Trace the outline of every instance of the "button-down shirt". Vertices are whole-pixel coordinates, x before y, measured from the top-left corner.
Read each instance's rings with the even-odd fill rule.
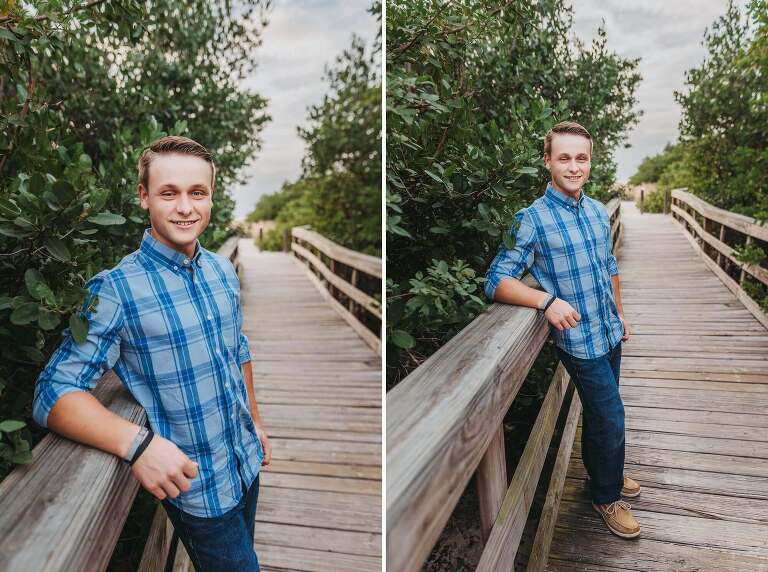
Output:
[[[611,226],[605,206],[581,192],[578,200],[557,191],[550,184],[544,195],[525,208],[516,213],[515,223],[510,232],[515,238],[514,248],[508,249],[503,244],[487,272],[485,288],[486,295],[492,300],[498,284],[505,278],[521,278],[528,269],[545,291],[571,304],[582,317],[576,327],[560,331],[552,328],[555,343],[566,352],[579,358],[592,359],[604,355],[622,339],[623,327],[618,315],[610,277],[618,273],[617,261],[612,253]]]
[[[190,480],[192,489],[169,501],[183,511],[200,517],[216,517],[235,507],[260,470],[263,450],[250,415],[241,364],[251,360],[246,336],[242,332],[239,280],[231,261],[196,244],[196,254],[191,258],[155,240],[146,229],[139,249],[122,259],[116,267],[98,273],[85,284],[89,294],[85,309],[95,295],[99,299],[95,310],[84,314],[90,322],[86,341],[77,345],[67,327],[63,339],[37,380],[32,416],[42,426],[47,426],[48,415],[57,400],[67,393],[92,390],[101,376],[111,368],[146,411],[151,430],[176,444],[190,459],[198,463],[198,477]]]

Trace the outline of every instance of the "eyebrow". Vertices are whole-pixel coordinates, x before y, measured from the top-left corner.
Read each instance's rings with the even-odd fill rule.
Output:
[[[180,188],[173,184],[163,184],[158,191],[159,192],[170,191],[168,190],[175,191]],[[199,184],[195,184],[190,187],[190,190],[197,190],[210,191],[209,187]]]

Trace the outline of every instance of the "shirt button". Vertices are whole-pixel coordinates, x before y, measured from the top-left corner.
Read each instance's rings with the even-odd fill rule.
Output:
[[[187,258],[186,257],[183,261],[183,262],[185,265],[189,264],[189,259]]]
[[[232,413],[230,417],[234,420],[236,416],[235,413]]]
[[[207,317],[208,320],[212,320],[212,316],[210,313]]]
[[[225,383],[225,387],[228,388],[230,388],[230,383],[226,382],[228,383]]]

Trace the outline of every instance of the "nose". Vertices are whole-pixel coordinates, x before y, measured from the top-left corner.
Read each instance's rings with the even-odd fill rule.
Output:
[[[187,215],[192,212],[192,205],[191,201],[185,194],[181,194],[179,199],[177,202],[177,212],[180,214]]]
[[[569,161],[568,169],[569,171],[574,173],[578,171],[578,167],[575,158],[574,158]]]

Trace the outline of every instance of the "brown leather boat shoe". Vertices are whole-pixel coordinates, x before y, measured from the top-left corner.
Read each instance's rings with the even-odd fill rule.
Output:
[[[630,477],[624,474],[623,484],[622,489],[620,494],[625,497],[630,498],[635,498],[639,496],[641,491],[640,485],[634,480]],[[589,489],[590,487],[590,480],[588,477],[585,482],[586,488]]]
[[[609,504],[598,505],[591,503],[594,510],[600,514],[608,528],[612,533],[622,538],[629,539],[639,537],[641,530],[639,524],[630,511],[632,505],[620,500]]]
[[[630,498],[634,498],[639,496],[641,491],[640,485],[630,477],[626,475],[624,475],[623,485],[621,493],[622,496]]]

